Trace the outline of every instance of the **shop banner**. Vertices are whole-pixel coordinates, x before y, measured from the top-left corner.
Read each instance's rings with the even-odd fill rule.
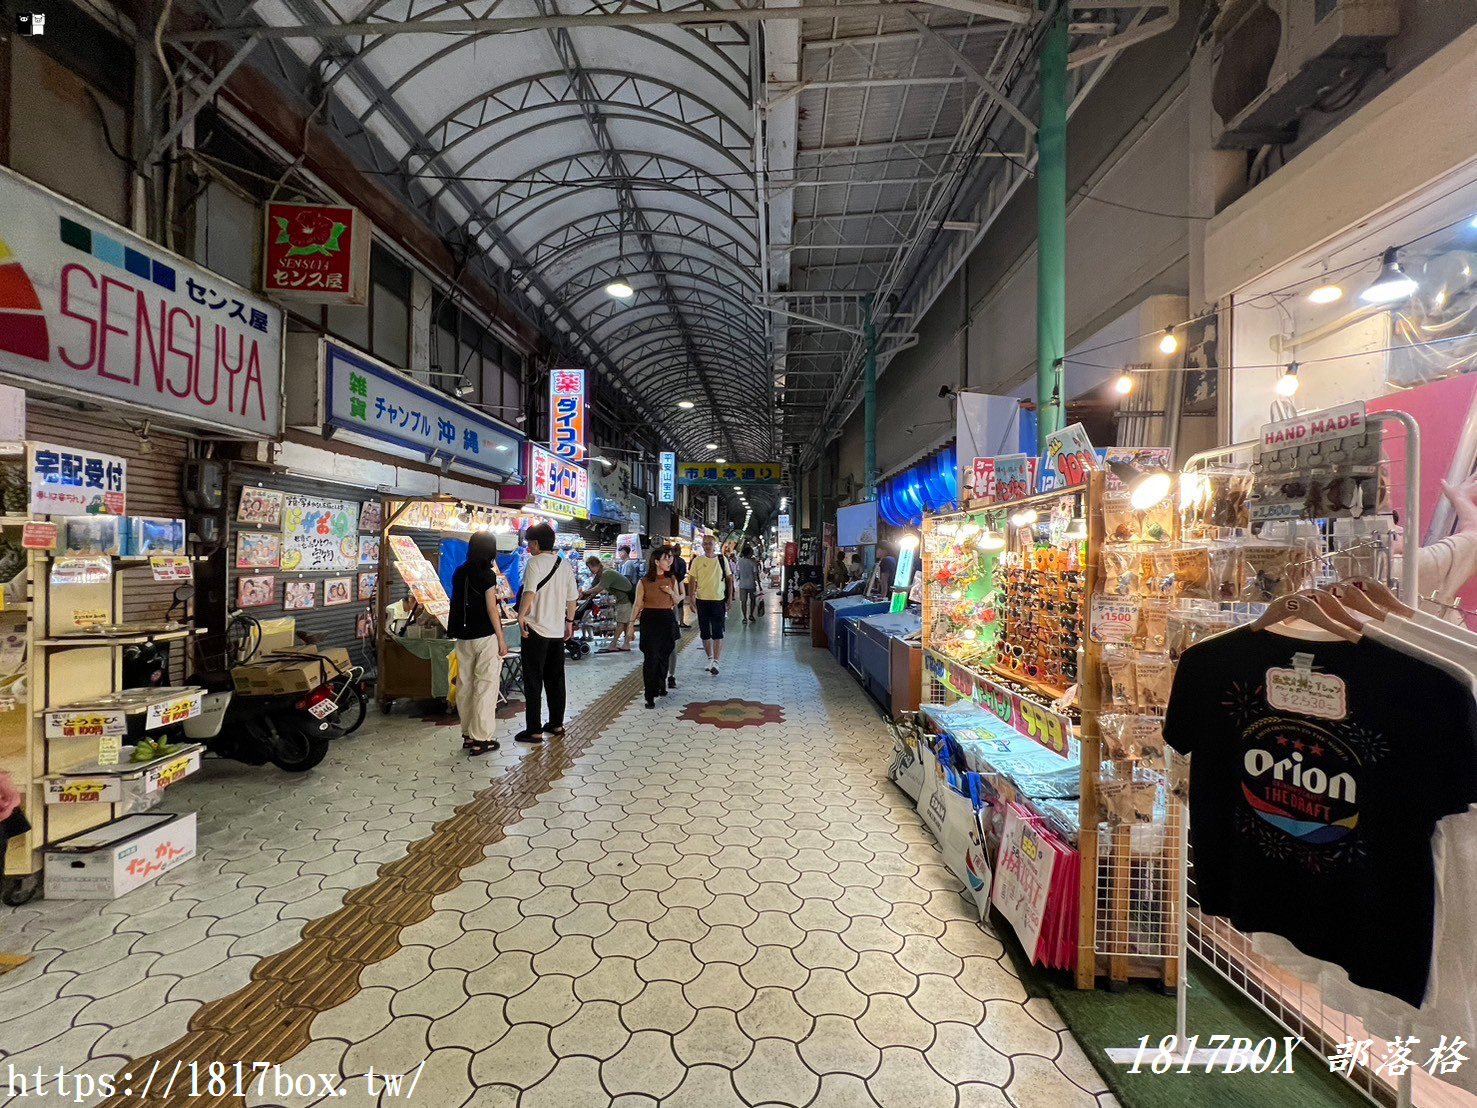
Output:
[[[372,359],[327,340],[323,344],[324,411],[328,426],[351,431],[424,454],[430,460],[450,460],[452,468],[465,468],[517,479],[522,437],[475,409]]]
[[[991,902],[1012,925],[1025,951],[1033,963],[1043,957],[1039,947],[1057,852],[1030,823],[1020,808],[1013,804],[1007,809],[996,866]]]
[[[279,299],[355,305],[368,303],[371,235],[368,220],[352,207],[273,201],[266,206],[263,263],[263,291]]]
[[[685,485],[745,484],[779,484],[782,479],[782,464],[777,462],[727,462],[721,465],[715,462],[696,462],[682,461],[677,466],[677,482]]]
[[[557,458],[572,463],[584,463],[586,456],[586,372],[581,369],[553,369],[550,373],[550,450]]]
[[[1047,436],[1043,455],[1042,478],[1042,491],[1073,487],[1084,483],[1088,472],[1101,468],[1098,456],[1082,424],[1075,423]]]
[[[34,442],[28,443],[27,452],[31,514],[38,515],[124,514],[126,507],[125,493],[127,464],[124,459],[79,448]]]
[[[535,505],[543,510],[566,514],[580,519],[589,518],[590,490],[588,474],[584,467],[564,461],[537,444],[528,442],[529,491]]]
[[[1031,495],[1033,488],[1033,474],[1027,457],[1024,453],[996,456],[993,467],[995,499],[1001,503],[1021,499]]]
[[[711,527],[716,527],[718,523],[718,514],[719,504],[717,495],[709,495],[705,507],[705,516],[706,524]]]
[[[359,503],[299,494],[287,494],[284,501],[284,531],[280,565],[283,570],[301,572],[354,570],[358,564],[359,545],[357,527]]]
[[[1298,416],[1294,419],[1262,425],[1261,444],[1263,449],[1272,450],[1301,446],[1330,439],[1359,434],[1365,430],[1365,404],[1361,401]]]
[[[1069,758],[1069,745],[1073,737],[1071,721],[1052,709],[1025,698],[993,680],[950,659],[930,651],[925,651],[925,666],[934,677],[957,695],[989,711],[1021,734],[1063,758]]]
[[[90,400],[104,399],[231,434],[273,438],[282,432],[282,314],[269,302],[8,171],[0,168],[0,375]]]
[[[676,499],[676,457],[674,452],[660,452],[659,501],[666,503],[674,503]]]

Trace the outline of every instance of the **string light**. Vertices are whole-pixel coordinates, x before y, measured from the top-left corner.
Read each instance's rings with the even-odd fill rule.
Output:
[[[1132,376],[1127,373],[1119,375],[1115,383],[1115,390],[1120,395],[1128,395],[1132,390],[1134,386],[1134,382]]]
[[[1296,361],[1287,365],[1283,374],[1277,382],[1275,388],[1278,395],[1290,399],[1298,390],[1299,384],[1298,375],[1299,365]]]
[[[1165,329],[1158,345],[1161,353],[1167,354],[1173,354],[1179,350],[1179,339],[1175,334],[1173,328],[1165,328]]]

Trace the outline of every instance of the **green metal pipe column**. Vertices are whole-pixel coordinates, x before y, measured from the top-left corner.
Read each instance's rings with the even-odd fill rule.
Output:
[[[877,499],[876,423],[876,394],[877,338],[873,312],[873,297],[869,292],[863,300],[863,324],[866,349],[864,357],[864,481],[864,500],[869,503]],[[873,565],[876,554],[876,546],[867,546],[865,559],[868,570]]]
[[[1038,451],[1046,436],[1062,427],[1061,365],[1065,354],[1067,169],[1066,158],[1068,32],[1069,0],[1039,0],[1049,20],[1039,59],[1040,116],[1038,135],[1037,193],[1038,207],[1038,360],[1037,371]]]

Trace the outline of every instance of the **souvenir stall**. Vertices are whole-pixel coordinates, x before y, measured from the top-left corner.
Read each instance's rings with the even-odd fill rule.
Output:
[[[31,829],[7,840],[3,899],[14,906],[36,895],[43,872],[48,899],[112,899],[131,890],[195,854],[194,812],[154,813],[165,791],[199,769],[204,749],[165,730],[201,713],[203,689],[171,683],[165,644],[186,642],[194,633],[191,604],[193,569],[184,519],[129,514],[127,461],[94,451],[32,441],[11,445],[0,465],[4,471],[4,543],[22,559],[8,561],[8,579],[0,590],[0,766],[22,790]],[[127,612],[124,596],[141,580],[180,590],[170,610],[140,619]],[[147,844],[147,862],[113,865],[123,851]],[[157,658],[154,674],[128,660]]]
[[[510,607],[514,599],[511,568],[503,563],[517,558],[519,516],[513,511],[446,499],[386,500],[379,533],[377,581],[384,585],[375,592],[376,647],[379,665],[378,700],[382,711],[389,712],[397,699],[445,701],[452,696],[454,641],[446,636],[450,607],[447,583],[450,575],[443,543],[447,539],[464,541],[478,531],[490,530],[498,535],[503,579],[507,589],[504,625],[511,647],[518,642],[518,625]],[[509,658],[504,665],[504,684],[517,683],[516,658]]]

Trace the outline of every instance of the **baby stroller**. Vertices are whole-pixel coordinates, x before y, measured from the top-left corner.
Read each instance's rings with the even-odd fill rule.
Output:
[[[600,598],[596,596],[582,602],[577,606],[575,614],[575,624],[576,628],[574,636],[564,642],[565,649],[571,660],[579,660],[589,655],[592,649],[593,628]]]

